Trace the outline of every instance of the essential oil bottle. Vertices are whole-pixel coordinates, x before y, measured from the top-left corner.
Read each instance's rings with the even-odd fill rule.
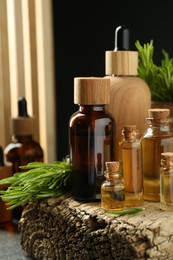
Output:
[[[114,161],[110,162],[106,162],[106,169],[105,174],[106,180],[102,183],[101,190],[101,207],[106,210],[122,210],[124,207],[125,198],[124,189],[124,182],[122,174],[120,171],[119,166],[119,161]]]
[[[151,108],[151,94],[150,89],[146,82],[138,76],[138,51],[131,50],[130,43],[130,32],[127,26],[121,25],[116,28],[115,33],[115,46],[114,50],[109,50],[105,52],[105,72],[106,76],[110,79],[111,84],[110,93],[110,102],[106,105],[106,109],[112,114],[116,121],[116,143],[115,156],[116,160],[119,160],[118,156],[119,150],[119,144],[122,138],[121,131],[125,125],[133,124],[137,126],[141,135],[146,129],[146,124],[145,119],[148,113],[148,109]]]
[[[136,125],[126,125],[128,126],[124,126],[124,128],[122,131],[123,138],[120,147],[120,161],[124,179],[125,198],[125,206],[128,207],[132,207],[141,206],[143,203],[143,174],[142,170],[141,149],[141,145],[140,141],[138,137],[140,132],[136,129]]]
[[[74,103],[79,105],[79,109],[71,117],[69,121],[69,141],[70,159],[73,170],[73,187],[71,192],[75,199],[83,201],[101,201],[101,185],[104,180],[105,162],[114,160],[115,122],[110,113],[106,112],[105,108],[105,104],[108,104],[110,99],[110,81],[109,79],[94,77],[86,77],[82,78],[78,77],[74,79]]]
[[[164,153],[161,153],[161,163],[160,180],[160,205],[162,210],[173,210],[173,152],[168,152]]]
[[[11,126],[12,142],[5,147],[4,152],[4,157],[5,161],[11,163],[13,168],[13,173],[19,172],[21,171],[20,166],[26,165],[31,162],[43,162],[43,151],[39,143],[33,139],[34,123],[34,118],[30,117],[29,116],[27,112],[27,103],[25,98],[23,97],[19,97],[18,102],[18,116],[10,119]],[[14,218],[18,220],[21,217],[22,207],[18,207],[18,208],[13,210],[14,214]]]
[[[173,152],[173,132],[171,131],[169,115],[170,115],[170,109],[159,108],[157,109],[148,109],[149,116],[146,120],[148,124],[148,127],[146,131],[143,135],[141,139],[142,151],[142,164],[144,180],[144,199],[149,201],[153,201],[160,202],[160,167],[161,153],[169,152]]]
[[[6,223],[12,222],[12,211],[8,209],[6,204],[0,197],[0,229],[2,225]],[[13,173],[12,170],[12,166],[4,164],[4,154],[3,149],[0,145],[0,180],[6,178],[11,177]],[[8,185],[0,185],[0,190],[6,190],[8,187]]]

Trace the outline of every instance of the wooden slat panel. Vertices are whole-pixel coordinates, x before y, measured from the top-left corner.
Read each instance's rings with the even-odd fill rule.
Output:
[[[11,113],[10,90],[9,66],[9,57],[8,38],[7,17],[7,10],[6,1],[4,0],[0,0],[0,58],[0,109],[0,144],[3,148],[7,145],[5,144],[11,141],[11,137],[8,130],[9,130],[9,118]]]
[[[44,151],[44,160],[47,162],[52,162],[56,160],[56,145],[55,112],[54,69],[52,22],[52,4],[51,0],[24,0],[0,0],[0,53],[1,57],[0,64],[0,124],[1,128],[0,143],[4,148],[11,141],[11,137],[9,133],[9,120],[10,116],[17,116],[17,101],[19,96],[25,96],[28,104],[28,111],[30,115],[36,117],[34,139],[40,143]],[[9,47],[9,55],[8,52],[8,45]]]
[[[36,140],[40,140],[39,133],[39,115],[38,96],[38,79],[37,60],[37,55],[36,36],[36,27],[35,8],[35,0],[28,0],[29,16],[29,21],[30,39],[30,50],[31,68],[31,75],[32,93],[32,103],[33,115],[37,118],[38,124],[35,130],[35,133],[34,133]]]
[[[7,0],[9,1],[6,1],[7,5],[7,19],[8,17],[7,23],[8,27],[9,47],[9,59],[10,79],[10,89],[11,93],[13,93],[11,96],[11,116],[17,116],[17,101],[19,94],[24,95],[24,93],[20,91],[19,76],[18,71],[20,70],[18,65],[21,63],[18,60],[19,45],[18,47],[17,44],[17,39],[19,40],[17,35],[21,33],[21,30],[20,32],[16,23],[16,13],[19,14],[18,23],[19,26],[21,26],[20,12],[16,10],[19,8],[21,11],[20,4],[20,0],[15,1],[11,0]],[[22,81],[23,83],[25,82],[20,79],[20,83]],[[20,39],[22,40],[22,38],[20,35]],[[23,47],[20,51],[21,53],[22,51]],[[23,79],[23,73],[22,75],[22,79]]]
[[[40,125],[40,140],[43,146],[47,153],[46,156],[46,161],[53,161],[57,158],[55,156],[56,154],[55,148],[56,140],[55,117],[55,106],[54,77],[54,72],[53,43],[51,27],[52,28],[51,12],[52,14],[51,7],[51,1],[47,0],[42,1],[42,0],[35,1],[36,7],[36,24],[37,46],[38,72],[39,101],[39,107],[40,115],[39,119]]]
[[[25,80],[25,96],[27,100],[28,108],[28,112],[30,116],[34,116],[35,120],[34,135],[34,139],[38,141],[39,141],[39,125],[38,96],[38,87],[37,66],[36,44],[35,18],[35,9],[34,0],[26,0],[21,2],[22,4],[22,10],[23,32],[23,38],[24,54],[24,58]]]

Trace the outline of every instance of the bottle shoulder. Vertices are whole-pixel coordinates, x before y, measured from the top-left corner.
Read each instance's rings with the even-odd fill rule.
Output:
[[[76,121],[90,122],[98,120],[103,120],[110,121],[114,122],[113,116],[112,116],[110,112],[109,113],[106,109],[103,111],[98,111],[88,112],[84,112],[78,111],[73,114],[72,115],[69,120],[69,123],[78,122]]]
[[[146,131],[145,131],[141,137],[141,140],[148,138],[158,138],[173,137],[173,134],[167,126],[162,126],[160,127],[148,127]]]
[[[121,92],[126,91],[126,95],[127,94],[129,93],[127,91],[135,93],[135,92],[139,93],[141,91],[144,96],[146,96],[151,99],[151,92],[149,87],[145,81],[139,77],[137,76],[108,76],[109,79],[110,77],[111,93],[113,89],[116,89]]]
[[[120,148],[123,149],[140,149],[141,148],[141,144],[140,140],[137,140],[133,142],[126,142],[122,141],[120,144]]]
[[[27,149],[33,150],[37,150],[41,152],[43,152],[43,150],[39,143],[37,141],[33,140],[21,142],[16,140],[17,141],[12,142],[8,144],[7,145],[4,149],[4,153],[6,154],[10,152],[11,151],[17,151],[18,149],[29,150]]]

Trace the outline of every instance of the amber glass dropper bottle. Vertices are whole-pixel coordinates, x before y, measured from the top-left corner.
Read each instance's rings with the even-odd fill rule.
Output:
[[[23,97],[19,97],[18,102],[18,116],[10,120],[11,125],[12,143],[8,144],[5,148],[4,150],[5,160],[12,163],[13,171],[13,173],[19,172],[21,171],[20,166],[26,165],[30,162],[43,162],[43,151],[39,143],[33,139],[34,122],[34,118],[33,117],[29,117],[27,110],[27,103],[25,98]],[[21,210],[15,210],[14,208],[15,215],[14,213],[14,218],[15,218],[19,219],[21,215]]]

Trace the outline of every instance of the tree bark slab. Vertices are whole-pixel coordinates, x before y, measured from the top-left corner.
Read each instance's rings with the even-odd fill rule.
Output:
[[[75,259],[84,260],[96,259],[103,260],[110,259],[130,260],[141,259],[164,260],[173,259],[173,211],[166,212],[161,210],[159,203],[144,203],[144,210],[134,215],[128,215],[120,216],[109,214],[100,208],[100,203],[83,203],[75,201],[68,195],[64,195],[56,198],[51,198],[44,200],[32,201],[25,206],[19,224],[19,229],[21,240],[21,245],[23,249],[36,259],[43,260],[54,260],[58,259],[63,260],[71,260]]]

